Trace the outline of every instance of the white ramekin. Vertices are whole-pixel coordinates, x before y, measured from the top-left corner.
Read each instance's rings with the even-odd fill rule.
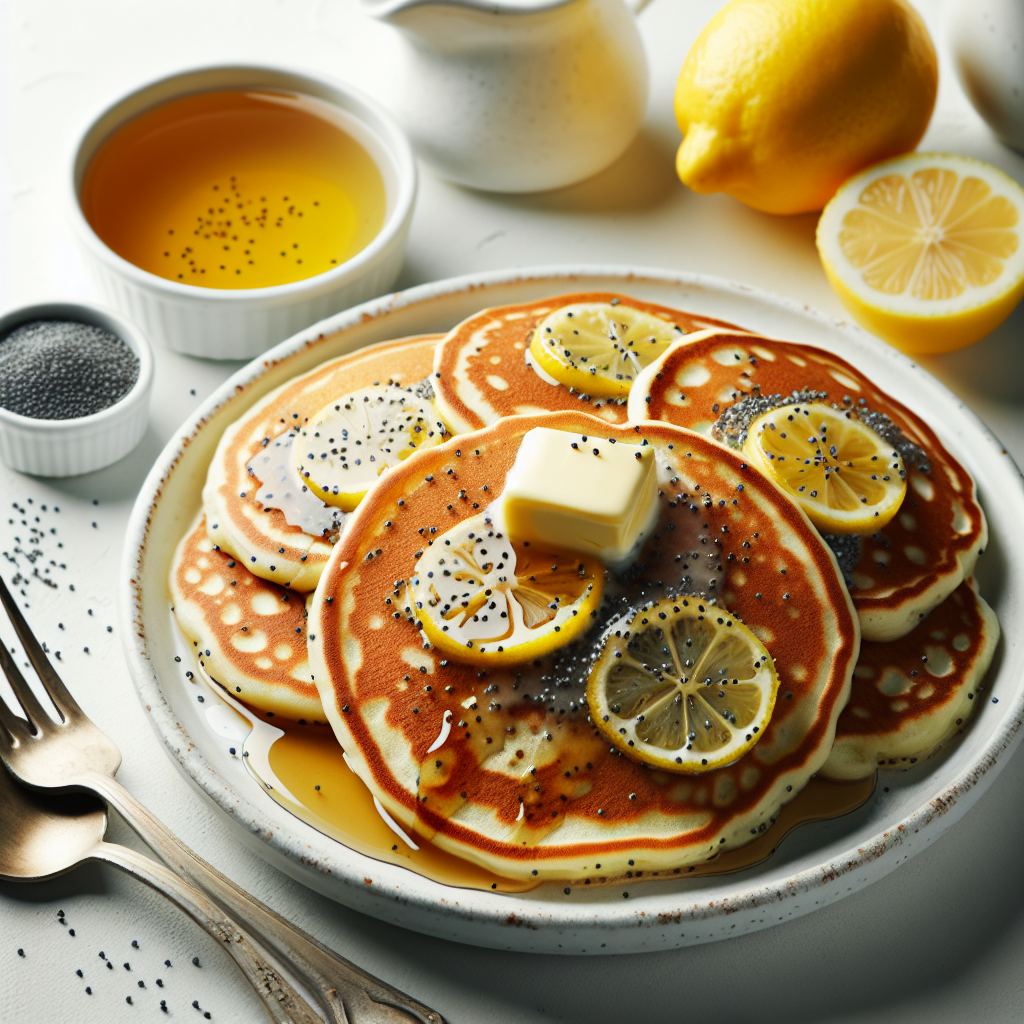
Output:
[[[149,403],[153,380],[153,359],[147,339],[132,323],[110,310],[97,306],[64,302],[49,302],[20,307],[0,316],[0,340],[22,324],[40,320],[65,320],[93,325],[116,334],[139,358],[139,376],[132,389],[115,404],[89,416],[60,420],[43,420],[20,415],[0,407],[0,459],[13,469],[30,474],[53,477],[73,476],[102,468],[120,459],[136,446],[146,431],[149,418]]]
[[[388,290],[400,271],[416,194],[417,172],[412,150],[402,130],[382,107],[354,87],[327,77],[274,67],[233,65],[201,68],[175,74],[136,89],[92,119],[75,146],[69,176],[72,221],[90,270],[109,302],[141,325],[150,337],[180,353],[211,358],[251,358],[310,324]],[[315,277],[279,286],[236,290],[203,288],[167,280],[143,270],[120,257],[101,241],[84,217],[78,196],[86,167],[102,141],[124,123],[145,110],[179,96],[203,91],[268,88],[300,92],[325,100],[337,108],[341,126],[367,150],[383,176],[386,198],[385,224],[369,245],[343,264]]]

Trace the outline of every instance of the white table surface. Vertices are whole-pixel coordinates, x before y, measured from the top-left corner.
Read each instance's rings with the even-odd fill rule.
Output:
[[[453,1024],[623,1021],[808,1022],[1010,1022],[1024,1018],[1024,753],[1019,748],[983,800],[934,845],[872,887],[808,916],[743,938],[679,951],[611,958],[548,958],[465,947],[385,925],[327,901],[275,870],[239,844],[231,829],[178,774],[142,712],[121,656],[116,600],[124,528],[138,488],[156,454],[187,414],[238,365],[202,362],[159,350],[150,429],[137,451],[106,471],[60,481],[29,478],[0,467],[0,569],[9,580],[18,564],[31,623],[52,649],[62,651],[61,669],[89,714],[117,741],[125,758],[118,777],[206,859],[335,949],[442,1011]],[[201,62],[256,60],[319,68],[372,90],[387,69],[375,58],[390,29],[367,20],[350,0],[0,0],[0,308],[43,297],[96,298],[75,251],[62,207],[66,154],[76,130],[97,106],[148,78]],[[693,195],[676,180],[672,160],[678,137],[670,105],[675,78],[691,42],[719,4],[716,0],[657,0],[640,18],[651,67],[651,99],[645,128],[628,153],[607,172],[579,186],[539,196],[502,197],[461,190],[424,173],[400,287],[481,269],[608,260],[715,274],[767,288],[838,316],[843,310],[826,283],[813,243],[815,215],[779,219],[757,213],[726,197]],[[167,999],[171,1020],[202,1020],[192,1001],[224,1024],[262,1019],[262,1011],[229,960],[196,926],[145,887],[105,867],[89,865],[51,884],[0,884],[0,1023],[162,1021],[158,1000]],[[928,361],[928,367],[970,403],[1024,465],[1024,306],[993,335],[967,351]],[[919,0],[943,61],[938,106],[922,148],[958,152],[989,160],[1024,183],[1024,159],[997,144],[962,94],[949,62],[944,0]],[[52,560],[60,588],[44,587],[30,572]],[[44,529],[43,560],[30,563],[32,525]],[[118,842],[136,842],[117,820],[107,834]],[[106,970],[100,950],[117,966]]]

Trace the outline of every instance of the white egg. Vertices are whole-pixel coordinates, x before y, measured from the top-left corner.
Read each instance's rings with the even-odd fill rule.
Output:
[[[1011,147],[1024,151],[1024,0],[955,0],[950,23],[952,49],[959,78],[968,98],[1000,139]]]

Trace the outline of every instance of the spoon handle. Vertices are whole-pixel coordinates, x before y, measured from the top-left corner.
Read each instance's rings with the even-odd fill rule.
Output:
[[[106,800],[165,863],[176,873],[211,896],[250,931],[268,941],[307,985],[327,1015],[328,1024],[372,1024],[383,1019],[393,1021],[401,1017],[419,1024],[446,1024],[442,1015],[358,967],[286,920],[254,897],[245,892],[192,851],[115,779],[102,773],[93,772],[80,778],[80,783]]]
[[[240,968],[261,1000],[271,1020],[277,1024],[321,1024],[321,1020],[309,1004],[275,968],[263,948],[240,929],[236,923],[208,898],[168,869],[135,850],[100,841],[92,852],[91,857],[110,863],[145,882],[179,906],[224,948]]]

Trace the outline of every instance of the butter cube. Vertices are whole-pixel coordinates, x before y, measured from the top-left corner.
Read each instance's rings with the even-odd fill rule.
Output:
[[[512,467],[507,476],[503,496],[503,515],[506,531],[511,538],[588,553],[612,564],[621,562],[651,527],[656,516],[657,483],[654,450],[650,447],[609,441],[606,437],[587,436],[548,428],[534,428],[525,434]]]

